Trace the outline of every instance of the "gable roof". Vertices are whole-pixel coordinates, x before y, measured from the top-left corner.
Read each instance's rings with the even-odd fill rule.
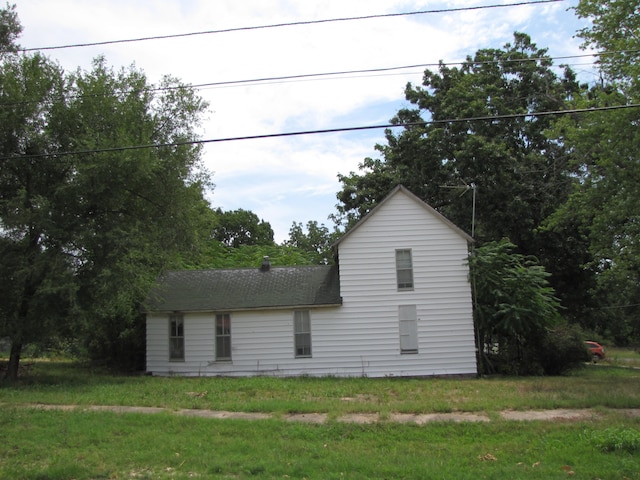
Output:
[[[407,196],[432,215],[468,242],[474,242],[473,238],[436,210],[414,194],[402,185],[397,185],[391,192],[370,211],[362,218],[349,230],[336,241],[333,245],[334,248],[347,238],[370,218],[380,209],[395,196],[399,194],[403,194]]]
[[[170,271],[163,275],[148,296],[145,306],[145,311],[230,311],[272,308],[332,306],[341,304],[338,266],[312,266],[272,267],[267,270],[255,268]]]

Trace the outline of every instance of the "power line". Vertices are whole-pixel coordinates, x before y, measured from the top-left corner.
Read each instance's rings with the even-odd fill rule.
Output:
[[[484,65],[493,64],[501,62],[508,63],[533,62],[544,60],[562,60],[611,55],[619,53],[638,53],[640,50],[624,50],[626,51],[605,52],[575,55],[552,57],[536,57],[517,59],[509,59],[480,61],[468,60],[453,62],[437,62],[393,67],[387,67],[368,69],[306,74],[301,74],[285,76],[266,77],[250,79],[193,84],[188,86],[196,89],[200,88],[241,84],[303,79],[318,77],[348,75],[368,73],[378,73],[416,68],[447,66],[468,64],[479,65]],[[180,87],[166,87],[162,88],[155,88],[149,90],[156,91],[182,88]]]
[[[266,29],[295,26],[318,24],[372,19],[429,14],[446,13],[490,9],[539,4],[561,2],[566,0],[533,0],[509,4],[496,4],[480,6],[451,8],[384,14],[327,19],[281,23],[246,27],[241,27],[167,35],[163,35],[86,43],[81,43],[53,46],[37,47],[22,49],[23,52],[42,50],[48,50],[63,49],[114,44],[118,44],[154,40],[177,38],[194,36]]]
[[[467,64],[480,65],[494,64],[499,62],[512,63],[562,60],[593,57],[599,57],[623,53],[639,53],[640,50],[625,50],[572,55],[552,57],[533,57],[517,59],[507,59],[476,61],[468,59],[454,62],[437,62],[391,67],[316,73],[288,75],[284,76],[262,77],[247,79],[211,82],[162,87],[152,87],[141,90],[147,92],[154,92],[176,90],[187,88],[200,89],[210,87],[218,87],[286,81],[349,75],[382,73],[407,69],[459,65]],[[38,100],[16,102],[0,103],[0,107],[14,106],[38,103]],[[76,99],[109,95],[108,94],[76,95],[72,97]],[[120,93],[128,93],[131,91],[123,91]],[[563,65],[555,65],[559,67]]]
[[[99,153],[110,153],[136,150],[165,148],[235,141],[256,140],[318,134],[360,131],[379,129],[422,126],[455,123],[502,120],[535,117],[542,117],[558,115],[589,113],[635,108],[640,108],[640,103],[634,104],[578,109],[561,110],[529,113],[471,117],[455,119],[433,120],[428,121],[378,125],[347,127],[279,133],[210,139],[156,144],[136,145],[98,149],[49,153],[8,157],[0,157],[0,161],[16,159],[29,159],[51,157],[58,157]]]

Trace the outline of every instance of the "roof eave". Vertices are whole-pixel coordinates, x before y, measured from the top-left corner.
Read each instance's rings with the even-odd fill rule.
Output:
[[[338,303],[318,304],[306,305],[308,304],[298,305],[279,305],[269,306],[247,307],[226,308],[218,309],[213,309],[209,308],[205,309],[160,309],[156,310],[150,309],[145,311],[146,314],[168,314],[177,312],[190,313],[200,313],[233,312],[275,310],[304,309],[314,309],[340,307],[342,306],[342,302]]]

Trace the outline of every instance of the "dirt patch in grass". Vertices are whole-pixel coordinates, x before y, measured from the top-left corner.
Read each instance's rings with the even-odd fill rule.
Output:
[[[346,423],[369,424],[377,423],[381,417],[376,413],[352,413],[341,416],[336,419],[340,422]]]
[[[368,394],[357,394],[357,395],[350,397],[344,397],[340,398],[341,401],[346,402],[371,402],[377,399],[374,395]]]
[[[463,422],[490,422],[489,416],[479,413],[461,412],[459,413],[420,414],[392,414],[389,419],[394,422],[405,423],[414,423],[420,425],[432,422],[454,422],[458,423]]]
[[[292,422],[297,422],[312,423],[321,424],[326,423],[328,415],[320,413],[303,413],[301,414],[287,414],[282,417],[284,420]]]
[[[501,417],[507,420],[525,421],[540,420],[550,421],[555,420],[582,420],[594,418],[595,413],[588,409],[581,410],[559,409],[554,410],[526,411],[506,411],[500,412]]]
[[[323,424],[329,422],[329,416],[325,413],[291,413],[280,416],[274,414],[258,412],[241,412],[192,409],[184,409],[174,410],[156,407],[118,406],[89,406],[30,404],[22,407],[47,410],[112,412],[122,414],[128,413],[153,414],[166,412],[179,415],[206,418],[221,419],[262,420],[278,418],[291,422],[297,422]],[[422,425],[433,422],[470,422],[474,423],[491,421],[490,417],[482,412],[454,412],[450,413],[416,414],[408,413],[392,413],[387,417],[382,418],[378,413],[349,413],[337,417],[336,421],[344,423],[369,424],[388,421],[390,422]],[[551,410],[505,410],[498,413],[500,418],[511,421],[577,421],[594,419],[600,415],[598,411],[591,409],[555,409]],[[613,409],[612,411],[627,417],[634,418],[640,417],[640,409]]]

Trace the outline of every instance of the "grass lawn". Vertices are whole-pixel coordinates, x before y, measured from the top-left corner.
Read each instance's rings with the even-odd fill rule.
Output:
[[[15,405],[30,403],[96,405],[122,405],[277,413],[325,413],[332,417],[350,413],[380,413],[383,417],[391,413],[473,412],[494,412],[506,409],[522,410],[531,409],[579,408],[607,407],[612,408],[640,408],[640,370],[618,367],[606,362],[595,365],[589,365],[569,376],[551,377],[464,379],[338,378],[274,378],[270,377],[236,378],[117,376],[75,365],[69,362],[27,362],[27,371],[16,385],[0,387],[0,404]]]
[[[605,362],[609,364],[623,366],[640,368],[640,351],[635,351],[630,349],[626,349],[614,347],[605,347],[605,353],[606,357]]]
[[[357,478],[474,478],[531,478],[640,479],[640,418],[625,415],[621,408],[640,408],[640,370],[616,367],[615,362],[592,365],[567,377],[547,378],[437,379],[298,378],[163,378],[112,376],[64,362],[32,362],[21,381],[15,384],[0,383],[0,422],[3,439],[0,443],[0,478],[43,480],[47,479],[266,478],[294,479]],[[265,412],[277,415],[269,420],[221,420],[178,416],[168,412],[153,414],[39,410],[23,407],[32,403],[95,405],[122,405]],[[453,411],[485,412],[493,419],[488,423],[429,423],[421,426],[388,422],[367,425],[343,423],[334,419],[346,413],[379,413],[383,419],[390,413],[421,413]],[[600,413],[595,421],[503,421],[496,412],[506,409],[549,409],[554,408],[592,408]],[[279,413],[320,412],[329,415],[329,423],[319,425],[285,421],[276,417]]]

